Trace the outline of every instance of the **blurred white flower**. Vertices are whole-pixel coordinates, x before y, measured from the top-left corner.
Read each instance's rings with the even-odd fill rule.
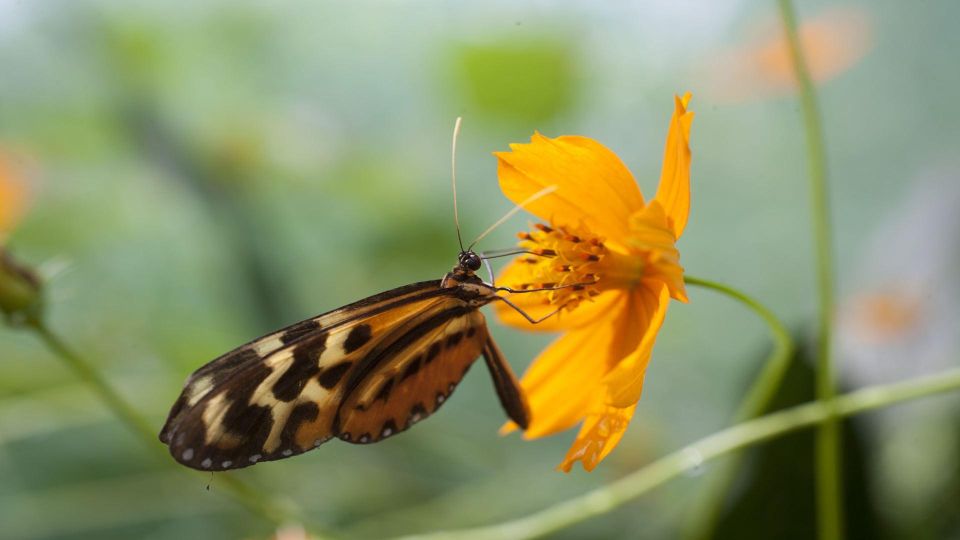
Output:
[[[844,382],[852,387],[893,382],[935,373],[960,365],[960,286],[956,273],[960,259],[960,168],[926,175],[911,185],[901,207],[872,235],[859,268],[849,275],[853,280],[838,315],[837,349]],[[863,418],[869,423],[870,452],[878,506],[899,509],[892,517],[921,516],[941,501],[956,467],[956,446],[960,440],[960,432],[956,428],[960,402],[957,395],[944,395],[875,412]]]

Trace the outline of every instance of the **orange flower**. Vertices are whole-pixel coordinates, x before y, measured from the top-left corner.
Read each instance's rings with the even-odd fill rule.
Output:
[[[21,168],[14,163],[14,158],[0,150],[0,246],[4,243],[5,239],[22,217],[27,207],[27,184],[23,176]]]
[[[740,101],[753,97],[785,94],[794,91],[796,84],[790,52],[779,21],[767,21],[756,26],[756,36],[737,46],[720,51],[709,60],[706,79],[710,80],[714,96],[723,101]],[[814,17],[802,21],[798,30],[800,40],[812,79],[818,83],[829,81],[856,65],[872,48],[872,25],[868,10],[851,5],[827,8]]]
[[[540,354],[521,381],[532,411],[532,420],[523,437],[530,439],[553,434],[582,422],[581,429],[560,467],[567,472],[578,459],[589,472],[619,443],[641,395],[645,371],[670,298],[687,301],[676,242],[685,228],[689,211],[689,170],[691,156],[688,143],[693,113],[686,110],[689,94],[675,100],[675,109],[668,132],[659,188],[654,199],[646,203],[630,171],[612,151],[590,138],[575,136],[548,138],[536,133],[529,144],[511,144],[511,151],[496,153],[500,186],[507,198],[519,203],[546,186],[555,185],[556,190],[526,206],[529,211],[549,223],[520,234],[520,246],[530,252],[506,266],[497,283],[521,290],[571,285],[557,290],[511,295],[510,300],[536,319],[559,309],[559,313],[534,326],[507,305],[497,305],[497,313],[504,322],[527,330],[564,331],[563,335]],[[517,428],[508,423],[505,432]]]

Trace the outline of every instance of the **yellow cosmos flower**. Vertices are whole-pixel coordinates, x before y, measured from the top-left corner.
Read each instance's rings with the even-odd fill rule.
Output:
[[[590,138],[575,136],[549,138],[536,133],[529,144],[511,144],[511,151],[497,153],[499,183],[505,196],[518,203],[547,186],[556,185],[556,190],[525,207],[546,222],[520,234],[520,246],[531,253],[518,258],[505,268],[497,283],[522,290],[571,285],[557,290],[512,295],[510,300],[536,319],[559,309],[558,313],[534,326],[507,305],[497,305],[497,313],[504,322],[528,330],[565,332],[534,361],[521,382],[531,406],[532,420],[524,435],[528,439],[554,434],[582,422],[580,431],[560,467],[567,472],[577,460],[589,471],[611,452],[622,436],[638,402],[658,330],[662,324],[670,298],[687,301],[676,242],[686,226],[690,203],[689,170],[691,157],[688,140],[694,114],[686,109],[690,94],[677,99],[668,132],[659,188],[654,198],[647,203],[630,171],[612,151]],[[505,432],[517,428],[508,423]]]

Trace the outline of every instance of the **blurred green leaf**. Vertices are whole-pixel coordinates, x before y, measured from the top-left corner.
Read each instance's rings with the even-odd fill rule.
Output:
[[[507,38],[484,44],[463,44],[455,48],[452,61],[457,90],[485,116],[505,121],[534,125],[540,124],[571,109],[579,93],[579,71],[574,52],[569,42],[554,38]]]

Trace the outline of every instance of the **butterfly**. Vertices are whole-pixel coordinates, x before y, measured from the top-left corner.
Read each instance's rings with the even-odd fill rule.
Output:
[[[498,291],[519,292],[489,284],[476,275],[485,259],[471,249],[461,247],[456,266],[442,278],[395,288],[267,334],[218,357],[190,375],[159,436],[179,463],[200,470],[230,470],[305,453],[333,438],[356,444],[374,443],[402,432],[436,412],[451,394],[477,358],[483,357],[502,407],[511,420],[525,429],[531,416],[517,379],[487,328],[481,307],[498,299],[513,305]],[[456,222],[456,183],[454,175],[454,205]],[[487,231],[510,217],[510,212]]]

